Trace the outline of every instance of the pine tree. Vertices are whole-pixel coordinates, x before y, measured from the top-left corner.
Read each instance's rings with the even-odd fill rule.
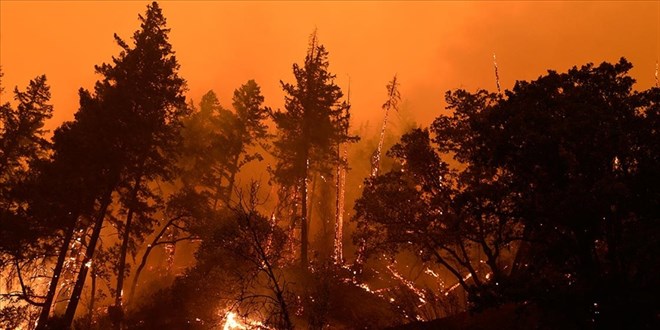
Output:
[[[227,206],[234,188],[236,175],[244,165],[254,160],[262,160],[262,155],[257,152],[250,152],[250,148],[260,145],[268,138],[267,127],[264,122],[270,110],[263,106],[264,98],[261,94],[259,85],[254,80],[250,80],[235,91],[232,101],[234,112],[224,109],[221,105],[216,95],[212,90],[206,93],[199,104],[200,110],[192,114],[185,122],[185,127],[183,131],[185,148],[185,156],[182,160],[185,170],[183,176],[184,184],[197,188],[210,197],[211,204],[215,210],[220,200]]]
[[[265,141],[269,136],[267,132],[268,128],[264,122],[268,115],[270,109],[263,106],[264,98],[261,94],[259,85],[253,80],[250,80],[239,88],[235,90],[232,100],[232,104],[235,111],[236,122],[235,125],[235,133],[232,140],[233,150],[232,154],[233,158],[229,168],[230,172],[227,193],[225,198],[228,203],[234,189],[236,175],[242,166],[254,160],[262,160],[262,156],[258,153],[248,153],[248,148],[253,147],[257,144]]]
[[[15,98],[18,104],[15,110],[8,102],[0,106],[0,206],[4,211],[12,207],[11,203],[8,199],[9,189],[26,176],[30,164],[47,156],[51,144],[43,137],[46,132],[43,128],[45,121],[52,116],[53,106],[49,104],[50,96],[50,88],[45,75],[41,75],[30,81],[26,90],[21,92],[18,88],[14,89]]]
[[[21,274],[27,269],[36,270],[35,266],[51,245],[48,240],[57,229],[53,222],[39,221],[30,215],[30,205],[34,199],[30,191],[41,171],[42,164],[50,163],[51,143],[44,137],[47,131],[43,129],[45,121],[52,116],[53,106],[49,104],[50,98],[50,88],[45,75],[41,75],[30,81],[25,91],[14,88],[14,98],[18,103],[15,108],[8,102],[0,105],[0,271],[8,276],[1,281],[10,288],[12,282],[17,276],[20,287],[19,304],[27,303],[33,306],[40,306],[44,304],[40,296],[33,293],[31,279]],[[0,311],[0,315],[12,308],[11,302]],[[6,267],[14,267],[13,271],[5,272]],[[5,324],[4,320],[0,319],[0,324]]]
[[[112,141],[109,152],[114,154],[118,173],[116,182],[110,182],[100,202],[91,239],[65,315],[65,326],[70,326],[76,309],[98,238],[112,191],[116,191],[126,216],[126,221],[120,228],[121,239],[120,256],[117,262],[118,275],[113,313],[115,327],[121,327],[123,283],[129,246],[134,244],[152,230],[153,220],[150,216],[154,210],[152,204],[159,199],[147,183],[151,181],[172,179],[177,150],[180,145],[181,118],[186,111],[184,92],[186,83],[177,74],[179,66],[168,39],[169,30],[166,26],[166,21],[158,4],[155,2],[148,6],[145,16],[139,15],[142,28],[133,34],[133,48],[115,34],[115,40],[122,49],[120,55],[113,59],[113,63],[95,67],[105,78],[96,84],[94,98],[102,111],[109,114],[104,126],[111,129],[104,138]]]
[[[293,71],[296,82],[292,84],[280,82],[285,93],[285,111],[272,112],[272,117],[278,128],[278,136],[274,144],[274,155],[279,160],[273,172],[275,180],[283,186],[296,186],[299,190],[301,209],[301,262],[304,267],[308,264],[308,205],[307,200],[309,180],[312,172],[320,172],[330,175],[332,164],[338,162],[335,149],[336,145],[343,142],[356,141],[357,137],[349,136],[345,129],[349,122],[349,105],[345,102],[339,102],[344,95],[334,81],[335,75],[328,72],[328,51],[318,41],[316,31],[311,36],[306,58],[303,65],[293,64]]]
[[[120,158],[114,146],[114,126],[111,119],[112,113],[103,109],[100,102],[87,91],[80,90],[80,109],[75,115],[75,121],[65,123],[55,131],[53,142],[53,161],[45,165],[31,189],[30,216],[41,221],[51,221],[58,224],[64,238],[60,245],[57,260],[41,314],[36,329],[55,329],[63,326],[49,321],[49,315],[52,302],[55,296],[62,273],[64,262],[69,253],[71,240],[76,230],[84,230],[91,225],[95,229],[89,243],[89,248],[85,252],[81,268],[86,272],[86,265],[92,259],[95,243],[98,239],[105,214],[111,201],[111,194],[119,179]],[[85,281],[77,281],[73,291],[81,292]]]
[[[203,95],[198,108],[191,104],[192,114],[184,119],[184,127],[182,131],[183,139],[183,154],[180,160],[182,171],[181,177],[184,186],[194,188],[209,200],[211,206],[215,209],[225,193],[222,181],[227,179],[226,168],[230,158],[230,140],[225,132],[233,120],[233,114],[222,107],[215,92],[211,90]]]
[[[372,166],[371,177],[377,176],[379,171],[383,145],[384,141],[385,132],[387,127],[389,112],[392,108],[393,109],[398,112],[398,105],[401,99],[400,94],[398,87],[399,84],[397,80],[396,74],[391,81],[386,85],[388,97],[387,101],[383,104],[382,108],[384,112],[384,117],[383,122],[380,133],[378,146],[372,159]]]

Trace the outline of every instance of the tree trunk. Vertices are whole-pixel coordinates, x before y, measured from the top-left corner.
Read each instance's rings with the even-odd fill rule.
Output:
[[[112,190],[108,190],[102,198],[98,215],[96,216],[94,228],[88,245],[86,251],[85,256],[81,265],[74,288],[72,292],[70,300],[65,313],[63,327],[67,329],[71,328],[75,314],[85,282],[89,268],[87,263],[90,263],[94,256],[95,248],[99,238],[105,216],[110,203],[111,202]]]
[[[130,240],[130,232],[133,218],[135,211],[135,206],[137,199],[137,194],[139,190],[141,180],[141,176],[138,176],[135,181],[129,202],[127,215],[120,252],[120,257],[118,261],[118,272],[116,289],[115,294],[115,308],[118,313],[117,318],[113,322],[114,329],[120,329],[123,317],[122,314],[122,306],[123,286],[126,263],[126,258],[129,240]]]
[[[93,315],[95,301],[96,285],[96,271],[92,270],[91,277],[91,286],[90,300],[88,306],[87,325],[88,329],[92,329]]]
[[[391,108],[398,110],[397,104],[399,99],[399,96],[397,88],[397,79],[396,74],[391,82],[391,88],[388,84],[388,101],[382,106],[385,111],[383,122],[380,133],[379,142],[375,154],[372,159],[372,169],[371,176],[373,177],[377,176],[379,171],[382,153],[382,149],[384,142],[384,137],[388,121],[389,112]]]
[[[131,301],[135,293],[140,275],[147,262],[150,253],[167,230],[173,222],[179,218],[171,218],[168,222],[161,230],[153,240],[151,244],[148,245],[142,257],[141,262],[137,269],[133,279],[130,292],[129,301]]]
[[[301,208],[302,206],[301,215],[301,265],[306,268],[308,265],[308,234],[307,211],[307,200],[308,178],[308,171],[309,161],[307,157],[305,157],[305,163],[303,175],[301,197]]]
[[[341,156],[341,145],[338,145],[338,159],[340,160],[337,165],[336,176],[336,198],[335,221],[334,244],[334,255],[335,263],[340,265],[343,264],[343,221],[345,189],[345,170],[342,163],[346,160],[346,147],[344,150],[344,157]]]
[[[69,246],[73,237],[75,230],[75,223],[78,216],[76,213],[76,216],[72,217],[72,221],[71,226],[65,229],[65,235],[55,268],[54,267],[53,274],[45,300],[38,320],[36,330],[43,330],[48,329],[48,320],[53,301],[57,291],[59,281],[63,268],[63,266],[66,260],[66,256],[69,250]]]
[[[233,188],[234,190],[235,178],[236,174],[238,171],[238,165],[240,154],[240,153],[235,156],[232,166],[233,165],[229,179],[227,191],[225,198],[225,201],[227,205],[229,204],[232,194]]]
[[[308,193],[308,209],[308,213],[306,219],[307,219],[308,227],[308,231],[313,218],[313,207],[315,202],[316,190],[316,189],[318,178],[316,173],[312,178],[312,184],[311,189]],[[309,186],[308,189],[309,191]]]
[[[286,202],[288,206],[287,207],[287,212],[291,220],[291,224],[289,227],[289,235],[290,251],[294,252],[296,247],[294,240],[296,227],[298,226],[298,203],[293,203],[290,201],[298,201],[300,187],[295,185],[295,188],[286,188],[292,190],[290,198],[292,200]]]

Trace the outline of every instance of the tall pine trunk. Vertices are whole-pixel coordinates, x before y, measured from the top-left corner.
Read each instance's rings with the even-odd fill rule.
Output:
[[[311,190],[309,186],[308,187],[308,198],[307,205],[308,203],[308,208],[307,212],[308,212],[306,219],[308,224],[308,232],[311,223],[313,220],[313,207],[315,202],[316,190],[318,176],[315,173],[311,179],[312,183]]]
[[[122,302],[124,277],[126,265],[126,258],[130,236],[130,232],[133,220],[137,199],[137,195],[140,187],[141,179],[140,174],[135,180],[134,186],[132,190],[129,202],[128,209],[124,231],[122,239],[122,243],[120,251],[120,256],[118,262],[118,272],[116,289],[115,294],[115,311],[118,312],[117,317],[113,321],[113,325],[115,329],[121,329],[121,325],[123,317]]]
[[[87,325],[88,329],[92,329],[93,318],[93,314],[96,296],[96,281],[97,275],[95,270],[92,270],[91,277],[91,287],[90,300],[88,306]]]
[[[93,230],[89,243],[86,250],[85,256],[79,270],[76,282],[73,289],[70,300],[67,306],[63,321],[63,327],[67,329],[71,328],[75,314],[89,269],[88,264],[92,261],[107,210],[111,201],[112,193],[113,189],[109,189],[102,198],[98,213],[95,220],[95,224]]]
[[[308,265],[308,232],[307,209],[307,201],[308,179],[308,171],[309,161],[307,156],[304,158],[305,162],[302,179],[301,204],[301,265],[306,268]]]
[[[385,112],[383,122],[380,133],[378,146],[376,150],[375,154],[372,159],[372,169],[371,176],[373,177],[377,176],[380,168],[383,144],[384,144],[384,138],[388,121],[389,112],[392,108],[398,111],[398,103],[400,100],[400,95],[398,89],[397,77],[396,74],[387,86],[388,94],[388,99],[382,108]]]
[[[70,244],[75,231],[75,224],[78,216],[77,214],[71,218],[71,225],[65,229],[65,236],[57,261],[45,300],[38,320],[36,329],[41,330],[48,329],[48,321],[52,304],[56,294],[63,267],[66,260],[66,256],[68,253]]]
[[[341,155],[341,143],[337,147],[337,156],[339,160],[336,170],[336,188],[335,186],[336,194],[335,224],[334,233],[334,255],[335,263],[340,265],[343,264],[344,259],[343,254],[343,221],[345,190],[345,171],[343,162],[346,161],[346,147],[344,150],[344,156]]]

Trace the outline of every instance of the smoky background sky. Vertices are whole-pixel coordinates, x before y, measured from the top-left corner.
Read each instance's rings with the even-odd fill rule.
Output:
[[[631,73],[637,80],[636,89],[646,89],[655,84],[655,70],[660,51],[660,2],[431,2],[357,2],[339,1],[317,2],[286,2],[162,1],[161,5],[171,30],[170,39],[181,65],[180,74],[188,81],[189,97],[197,102],[210,89],[215,90],[225,107],[230,107],[233,90],[252,78],[260,84],[268,106],[283,108],[283,94],[278,81],[293,82],[291,64],[303,61],[310,33],[317,27],[320,40],[330,52],[330,71],[337,75],[337,83],[347,92],[350,77],[352,112],[355,123],[369,121],[378,126],[382,117],[380,107],[386,96],[385,86],[395,73],[399,76],[404,106],[419,124],[426,125],[444,109],[444,92],[456,88],[496,90],[492,56],[496,53],[502,89],[511,88],[516,80],[532,80],[552,69],[560,71],[589,62],[617,61],[623,55],[636,66]],[[99,77],[94,74],[94,65],[109,61],[120,51],[113,39],[114,32],[127,41],[139,26],[137,15],[144,12],[148,2],[138,1],[4,1],[0,2],[0,64],[4,73],[2,102],[11,101],[14,85],[23,89],[29,80],[40,74],[46,74],[50,82],[55,113],[47,128],[52,130],[65,120],[70,120],[77,109],[78,87],[91,88]]]

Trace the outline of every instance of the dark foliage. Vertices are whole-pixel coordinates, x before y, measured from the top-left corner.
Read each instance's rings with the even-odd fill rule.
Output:
[[[380,165],[389,109],[399,110],[400,97],[396,75],[389,85],[380,139],[350,154],[371,165],[370,176],[350,194],[361,194],[354,204],[354,245],[344,249],[342,244],[343,176],[348,168],[346,145],[359,139],[349,133],[350,106],[329,70],[328,52],[313,32],[303,64],[293,64],[294,83],[279,82],[285,94],[283,110],[266,108],[260,86],[251,79],[234,91],[230,109],[224,109],[214,91],[204,94],[198,108],[185,101],[186,88],[160,6],[154,1],[139,18],[140,27],[128,42],[115,35],[120,51],[110,62],[94,67],[101,77],[92,90],[79,89],[79,110],[49,138],[43,126],[53,113],[46,76],[37,76],[23,90],[13,89],[15,103],[0,104],[0,321],[1,328],[35,327],[39,329],[203,329],[220,327],[231,317],[250,326],[276,328],[382,328],[416,320],[432,321],[409,324],[410,328],[626,328],[655,329],[659,327],[660,263],[660,87],[635,92],[628,60],[573,68],[563,73],[551,71],[533,81],[518,81],[510,91],[499,92],[454,90],[446,93],[448,114],[439,115],[428,128],[412,127],[387,153],[387,166]],[[245,165],[269,156],[276,158],[268,168],[277,202],[264,201],[254,180],[246,190],[240,179],[247,175]],[[184,241],[192,259],[183,270],[173,268],[176,243]],[[166,246],[166,266],[154,268],[150,253]],[[310,242],[311,215],[320,224],[317,237]],[[358,251],[353,266],[342,259],[352,248]],[[124,297],[126,279],[132,279],[129,300]],[[331,247],[333,217],[336,222],[334,251]],[[276,135],[269,134],[268,119],[276,125]]]
[[[580,327],[630,326],[631,319],[638,327],[649,327],[658,320],[651,297],[658,290],[658,276],[649,276],[659,265],[647,257],[658,253],[658,210],[657,88],[638,93],[632,91],[633,79],[626,74],[632,65],[623,59],[617,64],[586,65],[561,74],[551,71],[534,82],[520,82],[503,96],[480,91],[474,94],[461,90],[447,93],[447,101],[454,114],[438,117],[432,126],[436,147],[431,147],[422,130],[412,131],[390,152],[402,162],[401,169],[392,171],[369,181],[362,198],[356,204],[357,218],[361,228],[357,237],[369,241],[372,249],[394,252],[409,246],[422,251],[422,258],[431,258],[437,250],[436,260],[457,276],[472,275],[463,285],[476,309],[508,302],[535,300],[543,309],[559,311]],[[452,156],[461,163],[455,182],[443,178],[451,177],[436,152]],[[479,276],[478,262],[488,264],[489,277]],[[483,253],[483,262],[469,254],[476,251]]]

